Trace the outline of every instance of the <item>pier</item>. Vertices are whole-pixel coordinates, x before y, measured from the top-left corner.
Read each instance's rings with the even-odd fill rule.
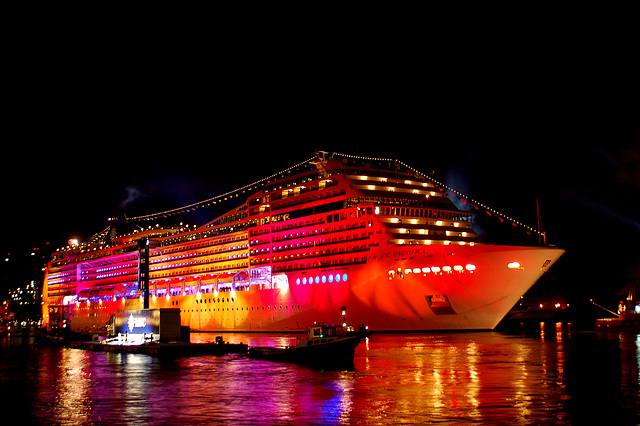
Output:
[[[188,343],[184,342],[166,343],[148,343],[140,345],[117,344],[113,344],[96,341],[75,341],[70,343],[71,348],[102,352],[121,353],[145,354],[151,356],[176,358],[189,356],[212,355],[222,355],[234,353],[247,353],[248,349],[247,345],[243,343],[225,343],[219,340],[215,343]]]

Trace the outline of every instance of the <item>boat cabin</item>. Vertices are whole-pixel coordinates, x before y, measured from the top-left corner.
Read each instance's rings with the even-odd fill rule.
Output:
[[[347,326],[340,325],[322,324],[318,324],[313,326],[309,328],[309,338],[321,338],[334,336],[338,336],[342,337],[348,335],[346,334],[355,331],[353,325],[345,325]]]

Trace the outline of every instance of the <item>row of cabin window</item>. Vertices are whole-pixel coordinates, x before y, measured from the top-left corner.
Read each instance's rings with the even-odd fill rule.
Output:
[[[180,311],[187,313],[192,312],[209,312],[232,311],[250,311],[248,310],[254,311],[254,307],[246,307],[232,308],[234,307],[228,308],[212,308],[207,311],[207,309],[186,309]],[[281,309],[289,310],[289,305],[284,305],[279,305],[279,309],[278,309],[278,305],[273,305],[273,310],[283,310]],[[255,310],[258,311],[271,310],[271,305],[266,305],[268,306],[255,307]],[[300,305],[295,305],[291,305],[291,310],[300,309]],[[177,307],[177,301],[176,304]]]

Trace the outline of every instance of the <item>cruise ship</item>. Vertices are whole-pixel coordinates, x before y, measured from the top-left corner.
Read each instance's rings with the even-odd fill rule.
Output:
[[[43,293],[43,322],[49,327],[67,327],[79,333],[101,333],[112,315],[118,310],[179,308],[182,325],[194,331],[281,332],[300,332],[315,322],[336,322],[345,308],[348,322],[366,324],[376,331],[492,330],[533,284],[555,263],[565,250],[551,247],[482,244],[473,229],[474,214],[486,210],[516,226],[521,224],[465,196],[396,159],[358,157],[345,154],[318,152],[314,157],[253,184],[199,203],[149,215],[110,221],[110,226],[84,243],[74,243],[53,253],[46,270]],[[154,222],[178,217],[181,213],[227,201],[239,206],[201,226],[161,226]],[[125,225],[136,224],[134,232],[121,232]],[[454,198],[458,197],[467,206],[455,207]]]

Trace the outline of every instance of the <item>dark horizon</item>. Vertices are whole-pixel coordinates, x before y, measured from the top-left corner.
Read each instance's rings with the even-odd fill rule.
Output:
[[[220,68],[212,78],[210,66],[148,69],[141,62],[132,74],[102,67],[102,57],[86,52],[95,68],[73,73],[74,51],[61,53],[45,79],[34,69],[15,65],[12,83],[2,179],[5,228],[0,243],[3,259],[10,253],[29,256],[34,248],[63,246],[71,237],[85,239],[109,225],[106,219],[120,213],[142,214],[190,204],[247,184],[310,158],[316,150],[398,159],[427,174],[434,170],[435,178],[490,207],[533,227],[537,227],[536,200],[540,202],[541,217],[548,242],[568,250],[550,272],[578,291],[591,294],[602,288],[622,287],[628,279],[640,279],[640,256],[632,245],[640,236],[640,218],[634,206],[640,194],[640,139],[635,75],[629,80],[624,70],[636,70],[625,62],[634,55],[571,45],[571,56],[551,42],[542,49],[511,49],[501,44],[493,49],[464,48],[459,58],[446,49],[431,54],[426,64],[413,53],[380,62],[389,52],[377,52],[337,69],[309,67],[284,72],[286,62],[267,60],[267,70]],[[592,66],[599,53],[607,60],[599,67]]]

